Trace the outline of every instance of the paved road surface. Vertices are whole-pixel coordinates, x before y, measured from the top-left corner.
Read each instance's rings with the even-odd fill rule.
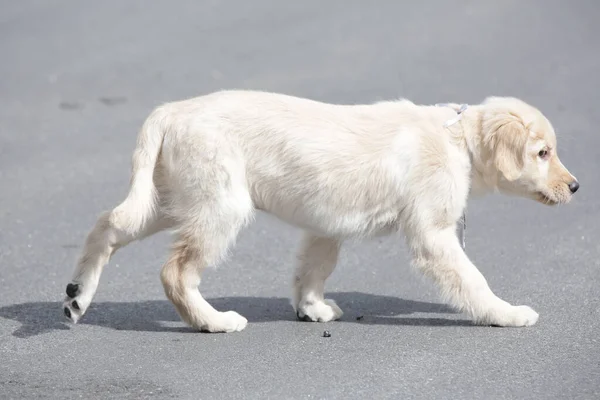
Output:
[[[19,0],[0,4],[0,355],[0,398],[350,399],[367,398],[420,399],[600,399],[599,237],[600,101],[600,5],[595,0],[465,1],[228,1],[111,1]],[[326,288],[346,312],[341,322],[322,324],[296,323],[288,301],[292,257],[300,232],[262,214],[242,235],[230,262],[205,275],[202,292],[221,310],[235,309],[251,321],[245,332],[227,335],[194,333],[185,327],[163,295],[157,272],[166,256],[168,235],[159,235],[118,252],[105,271],[94,304],[80,325],[65,324],[60,305],[80,245],[99,212],[116,204],[126,194],[131,152],[140,123],[155,105],[223,88],[249,88],[278,91],[327,101],[352,103],[406,96],[418,102],[478,102],[489,94],[518,96],[537,105],[550,117],[559,133],[562,159],[581,181],[581,189],[572,205],[548,209],[529,201],[496,197],[470,204],[468,251],[498,294],[512,303],[532,305],[541,315],[539,324],[529,329],[504,329],[472,326],[463,315],[452,313],[440,303],[433,285],[411,272],[401,237],[345,245],[342,260]],[[320,337],[326,328],[332,337]]]

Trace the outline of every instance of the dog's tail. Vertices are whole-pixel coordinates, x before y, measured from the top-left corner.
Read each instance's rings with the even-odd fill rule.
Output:
[[[137,137],[137,142],[132,159],[132,170],[129,193],[126,199],[112,211],[113,223],[129,235],[135,236],[145,227],[147,222],[156,212],[157,195],[154,180],[154,171],[167,129],[167,118],[168,114],[165,110],[165,105],[155,109],[145,121]]]

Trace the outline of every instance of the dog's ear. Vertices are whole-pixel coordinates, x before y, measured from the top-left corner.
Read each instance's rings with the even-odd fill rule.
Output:
[[[508,111],[495,112],[490,113],[484,118],[485,144],[491,154],[493,164],[498,171],[509,181],[514,181],[520,177],[524,169],[527,145],[529,136],[527,128],[520,117]]]

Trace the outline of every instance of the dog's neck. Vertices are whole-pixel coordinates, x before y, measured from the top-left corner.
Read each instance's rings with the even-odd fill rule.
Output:
[[[457,133],[461,131],[464,145],[466,150],[469,154],[471,161],[471,195],[476,196],[481,196],[495,191],[495,185],[485,179],[485,170],[488,166],[489,160],[484,159],[486,152],[483,143],[482,121],[483,117],[483,106],[479,105],[472,105],[465,109],[461,114],[461,118],[450,128]]]

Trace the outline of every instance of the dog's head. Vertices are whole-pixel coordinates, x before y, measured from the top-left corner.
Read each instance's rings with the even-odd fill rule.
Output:
[[[502,97],[490,97],[483,102],[482,125],[482,149],[487,166],[485,175],[494,180],[494,185],[503,193],[530,198],[549,205],[568,203],[579,187],[579,183],[560,161],[557,152],[557,142],[554,130],[547,118],[537,109],[518,99]]]

